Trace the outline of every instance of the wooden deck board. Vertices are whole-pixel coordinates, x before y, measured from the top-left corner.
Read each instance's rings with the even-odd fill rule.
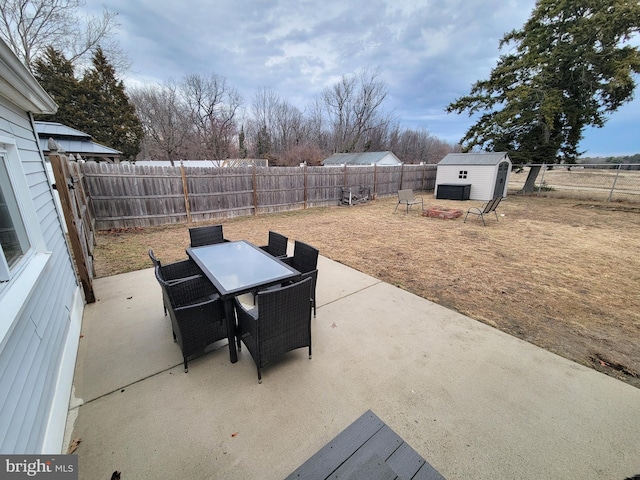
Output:
[[[425,480],[445,480],[442,476],[411,447],[378,417],[369,410],[356,420],[288,476],[286,480],[312,479],[353,480],[362,479],[371,480],[375,479],[386,480],[400,479]]]

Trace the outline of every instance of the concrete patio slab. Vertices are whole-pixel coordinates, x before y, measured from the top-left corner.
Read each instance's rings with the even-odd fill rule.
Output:
[[[236,364],[230,364],[226,344],[189,363],[189,374],[183,372],[180,348],[173,342],[168,318],[163,315],[161,294],[151,269],[97,280],[94,285],[99,301],[86,307],[75,381],[77,403],[71,408],[69,439],[82,438],[78,451],[80,479],[108,479],[115,470],[122,471],[122,479],[282,479],[369,408],[448,479],[488,478],[493,479],[622,479],[640,472],[640,390],[522,341],[476,321],[325,258],[320,257],[317,316],[313,321],[313,360],[308,360],[306,349],[295,350],[263,370],[263,383],[258,385],[255,364],[244,348]]]

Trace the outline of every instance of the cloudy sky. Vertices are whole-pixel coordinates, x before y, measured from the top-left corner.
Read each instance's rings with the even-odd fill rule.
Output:
[[[498,42],[507,31],[521,28],[529,17],[535,4],[533,0],[137,0],[87,0],[87,12],[98,15],[104,5],[117,14],[120,27],[117,39],[133,64],[125,79],[126,84],[161,83],[170,79],[181,80],[185,74],[220,75],[243,96],[248,108],[257,90],[266,88],[302,110],[326,87],[334,84],[345,74],[350,75],[364,68],[378,68],[389,92],[384,104],[385,111],[391,112],[405,128],[425,129],[443,140],[458,142],[473,122],[466,115],[448,114],[443,110],[453,100],[468,93],[474,82],[488,77],[499,56]],[[636,100],[613,114],[603,129],[589,129],[581,146],[587,156],[630,155],[640,152],[640,100]]]

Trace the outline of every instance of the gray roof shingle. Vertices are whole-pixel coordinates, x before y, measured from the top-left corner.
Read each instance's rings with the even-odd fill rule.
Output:
[[[451,153],[445,156],[437,165],[496,165],[508,158],[508,154],[505,152],[482,152],[480,153]]]

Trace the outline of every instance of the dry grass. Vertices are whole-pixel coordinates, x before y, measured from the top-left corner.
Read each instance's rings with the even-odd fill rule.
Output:
[[[500,222],[490,217],[485,228],[475,217],[464,224],[462,218],[447,220],[423,217],[416,206],[407,214],[400,209],[394,214],[395,198],[387,198],[352,207],[327,207],[273,215],[224,220],[225,238],[246,239],[256,244],[265,244],[270,229],[315,245],[325,256],[450,308],[570,359],[604,372],[640,388],[640,350],[637,346],[640,338],[640,245],[638,241],[640,206],[587,202],[578,200],[510,195],[499,206]],[[183,259],[189,242],[187,224],[97,235],[95,261],[98,277],[150,267],[147,251],[150,246],[163,261]],[[467,209],[478,202],[438,201],[425,192],[425,208],[444,203],[449,208]]]

